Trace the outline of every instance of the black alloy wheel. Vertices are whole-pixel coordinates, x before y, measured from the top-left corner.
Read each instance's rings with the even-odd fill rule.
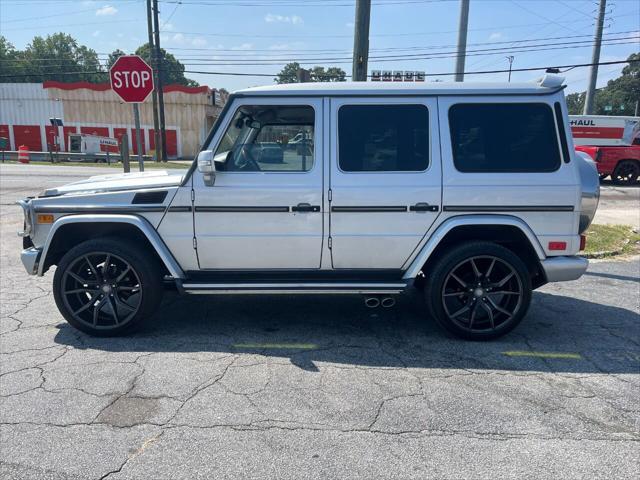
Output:
[[[59,262],[54,277],[54,296],[59,309],[67,321],[76,328],[95,336],[113,336],[136,329],[154,312],[161,300],[163,291],[161,271],[154,258],[137,247],[116,239],[88,240],[71,249]]]
[[[107,252],[91,252],[75,260],[65,271],[62,278],[63,288],[62,292],[65,305],[76,321],[95,329],[110,329],[123,326],[130,321],[139,310],[142,300],[142,291],[139,276],[130,264],[118,256]]]
[[[529,272],[522,260],[511,251],[499,245],[487,242],[473,242],[455,247],[434,264],[432,269],[425,273],[426,279],[425,293],[430,311],[437,323],[456,336],[473,340],[485,340],[499,337],[509,332],[522,320],[530,304],[532,290]]]

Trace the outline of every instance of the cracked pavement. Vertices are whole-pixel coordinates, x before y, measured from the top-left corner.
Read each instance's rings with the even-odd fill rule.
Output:
[[[27,276],[19,260],[21,212],[2,197],[0,217],[0,478],[47,479],[364,478],[635,478],[640,464],[640,259],[592,263],[589,272],[579,281],[546,286],[535,293],[530,314],[512,334],[491,343],[462,342],[445,336],[424,315],[418,294],[402,296],[395,308],[368,310],[358,296],[251,296],[181,297],[169,293],[149,328],[129,338],[93,339],[71,328],[58,313],[51,292],[51,271],[42,278]],[[570,359],[511,355],[507,352],[573,353]],[[57,180],[37,177],[29,184],[43,185]]]

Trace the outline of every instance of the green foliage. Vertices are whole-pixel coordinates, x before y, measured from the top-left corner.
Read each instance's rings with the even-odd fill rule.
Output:
[[[0,35],[0,82],[42,82],[46,80],[55,80],[67,82],[84,81],[95,83],[108,82],[108,71],[118,57],[127,53],[118,49],[109,54],[105,68],[100,63],[98,55],[94,50],[79,44],[72,36],[62,33],[57,33],[44,38],[39,36],[34,37],[31,43],[22,51],[18,50],[4,37]],[[184,76],[185,67],[171,54],[161,48],[162,64],[162,79],[165,85],[175,83],[188,86],[197,86],[198,83]],[[137,49],[135,53],[143,57],[151,65],[151,52],[148,44],[144,44]]]
[[[316,66],[309,70],[310,78],[310,82],[325,82],[346,81],[346,74],[340,67],[330,67],[326,68],[321,66]],[[301,68],[299,62],[292,62],[285,65],[274,80],[277,83],[281,84],[298,82],[298,72]]]
[[[599,115],[634,115],[636,102],[640,101],[640,62],[635,62],[629,64],[623,68],[621,76],[608,82],[606,86],[596,91],[594,106],[594,114]],[[573,115],[577,115],[582,114],[586,92],[576,92],[567,96],[567,102],[569,113]],[[629,55],[628,60],[640,60],[640,53]]]
[[[106,81],[106,74],[96,75],[83,72],[93,72],[101,70],[97,53],[92,49],[78,43],[72,36],[62,33],[56,33],[46,37],[36,36],[28,46],[22,51],[16,50],[5,38],[0,36],[0,69],[3,75],[9,75],[0,79],[4,82],[41,82],[47,80],[56,80],[69,82],[86,80],[84,81],[99,82]]]
[[[185,68],[183,64],[176,59],[172,54],[161,48],[160,50],[161,58],[160,73],[163,85],[174,84],[178,84],[188,86],[198,86],[198,83],[185,77],[184,72]],[[135,54],[140,56],[150,65],[152,65],[152,58],[150,45],[147,43],[137,48]]]

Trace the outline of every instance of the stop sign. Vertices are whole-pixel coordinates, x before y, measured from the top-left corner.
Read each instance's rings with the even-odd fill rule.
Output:
[[[131,103],[142,103],[154,89],[152,70],[150,66],[140,57],[136,55],[126,55],[118,58],[110,70],[110,82],[113,90],[124,102]]]

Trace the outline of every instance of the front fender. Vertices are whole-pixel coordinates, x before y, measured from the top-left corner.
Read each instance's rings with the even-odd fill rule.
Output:
[[[522,220],[516,217],[508,215],[463,215],[449,218],[439,225],[429,238],[425,245],[423,245],[418,254],[411,262],[405,272],[403,279],[412,279],[416,277],[432,253],[438,245],[452,229],[462,226],[495,225],[513,226],[521,230],[531,244],[540,260],[544,260],[546,256],[542,247],[536,236],[529,226]]]
[[[121,223],[135,226],[149,241],[166,267],[171,276],[175,278],[185,278],[184,272],[171,253],[157,232],[147,220],[142,217],[136,215],[114,214],[81,214],[79,215],[70,215],[59,218],[54,222],[48,234],[42,249],[42,253],[39,260],[37,275],[43,277],[48,251],[58,230],[62,227],[69,224],[88,223]]]

